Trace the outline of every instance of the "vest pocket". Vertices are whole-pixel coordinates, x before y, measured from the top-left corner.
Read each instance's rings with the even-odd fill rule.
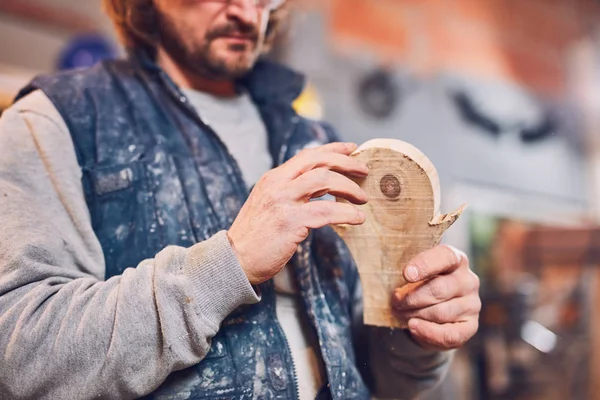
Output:
[[[154,197],[146,175],[146,165],[142,160],[126,164],[105,166],[97,166],[83,172],[89,179],[89,184],[87,190],[92,192],[94,196],[88,196],[88,203],[90,210],[93,228],[103,248],[106,264],[106,278],[122,274],[126,268],[135,267],[144,259],[154,257],[157,249],[150,245],[149,236],[157,227]]]
[[[198,373],[199,379],[194,390],[195,398],[200,399],[234,399],[239,398],[240,389],[237,384],[237,372],[224,332],[220,331],[211,341],[211,348],[203,360],[194,367]]]
[[[202,361],[196,366],[172,373],[167,379],[149,398],[156,400],[189,399],[234,400],[243,398],[240,388],[236,386],[236,375],[232,358],[223,333],[219,332],[213,339],[210,350]]]

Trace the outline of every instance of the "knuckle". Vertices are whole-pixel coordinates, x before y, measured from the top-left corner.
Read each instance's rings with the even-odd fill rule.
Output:
[[[442,279],[438,279],[434,281],[429,285],[429,294],[436,300],[445,300],[446,297],[448,292],[448,286],[446,282]]]
[[[479,296],[475,296],[472,302],[473,311],[475,314],[479,314],[482,308],[482,302]]]
[[[443,341],[446,347],[451,348],[456,348],[461,346],[464,342],[463,336],[458,332],[454,330],[448,330],[444,333],[443,340]]]
[[[279,231],[284,231],[287,227],[287,221],[283,218],[281,216],[277,216],[275,220],[274,225],[275,229]]]
[[[469,272],[471,277],[473,288],[473,290],[478,292],[480,288],[481,282],[479,276],[472,271],[470,269]]]
[[[329,207],[322,206],[315,209],[317,214],[320,218],[329,219],[330,215],[331,215],[331,211]]]
[[[453,257],[453,261],[459,263],[467,259],[467,255],[461,250],[456,247],[451,245],[452,244],[448,244],[444,245],[452,254],[450,255]]]
[[[417,296],[413,294],[409,294],[402,301],[406,307],[410,309],[418,307],[419,303],[418,296]]]
[[[283,168],[281,165],[280,167],[267,171],[262,177],[263,184],[265,184],[269,186],[273,186],[274,185],[279,181],[281,180],[282,170],[283,172]]]
[[[330,207],[326,204],[313,204],[310,209],[310,213],[313,218],[317,220],[322,224],[328,224],[331,219],[331,211]]]
[[[281,167],[277,167],[279,168],[272,169],[264,173],[261,178],[262,178],[263,181],[267,181],[268,182],[273,181],[278,172],[281,170]]]
[[[448,303],[442,303],[439,309],[438,316],[441,322],[452,322],[456,319],[457,315],[456,309],[450,304]]]
[[[461,346],[468,342],[477,332],[479,328],[479,322],[477,318],[474,318],[469,321],[468,326],[468,330],[463,334]]]
[[[453,246],[448,244],[444,244],[439,247],[443,248],[449,265],[453,265],[460,264],[463,260],[467,260],[466,254],[460,250]]]
[[[309,233],[309,229],[304,226],[300,226],[296,228],[295,228],[292,233],[298,241],[302,241],[303,240],[307,237]]]
[[[267,187],[270,186],[273,181],[273,177],[274,173],[273,171],[269,171],[262,175],[260,179],[256,182],[255,189],[261,191],[259,190],[263,190]]]
[[[355,220],[361,224],[366,222],[366,215],[365,213],[360,211],[357,207],[353,207],[355,216]]]
[[[316,151],[312,148],[303,148],[303,149],[299,151],[296,155],[296,157],[300,158],[304,158],[309,156],[315,152]]]
[[[316,149],[306,149],[307,153],[306,158],[308,162],[311,166],[313,168],[322,164],[323,163],[323,159],[324,157],[322,152],[320,152]]]
[[[291,214],[289,207],[286,207],[282,205],[277,205],[273,207],[275,214],[275,223],[277,228],[282,229],[287,229],[291,224],[290,214]]]
[[[314,170],[313,174],[314,178],[317,182],[319,184],[322,186],[327,186],[329,182],[330,178],[330,174],[329,171],[323,168],[318,168]]]
[[[479,321],[477,318],[473,320],[472,325],[471,336],[475,335],[479,329]]]

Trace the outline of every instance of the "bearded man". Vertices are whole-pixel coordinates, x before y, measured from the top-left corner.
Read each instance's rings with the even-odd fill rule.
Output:
[[[436,385],[447,370],[452,352],[476,333],[479,310],[478,282],[463,253],[443,245],[420,254],[403,272],[409,282],[424,282],[414,291],[390,294],[398,318],[409,325],[407,330],[389,330],[362,325],[362,296],[358,273],[349,252],[329,224],[362,224],[366,216],[355,206],[369,201],[364,191],[350,178],[368,175],[368,168],[349,156],[357,145],[341,142],[331,126],[299,117],[290,106],[304,88],[301,75],[261,57],[273,39],[285,5],[275,0],[105,0],[105,6],[128,52],[127,59],[103,62],[91,68],[38,77],[25,87],[0,121],[0,391],[2,399],[124,399],[144,397],[159,399],[324,399],[411,398]],[[349,200],[343,203],[319,200],[325,193]]]

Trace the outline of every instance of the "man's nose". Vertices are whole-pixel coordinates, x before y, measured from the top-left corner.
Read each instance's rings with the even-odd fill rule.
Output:
[[[234,17],[248,24],[256,24],[258,17],[259,10],[255,0],[232,0],[228,8],[228,14],[230,17]]]

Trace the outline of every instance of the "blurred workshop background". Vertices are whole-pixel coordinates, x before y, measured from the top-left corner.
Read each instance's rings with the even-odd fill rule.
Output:
[[[420,148],[435,163],[442,181],[442,212],[452,211],[465,201],[470,204],[467,212],[448,232],[445,241],[467,250],[482,281],[483,308],[480,332],[457,356],[446,382],[426,399],[493,400],[505,399],[552,400],[600,399],[600,309],[600,225],[600,0],[298,0],[289,27],[269,55],[307,74],[310,83],[295,105],[299,112],[311,117],[328,119],[349,139],[360,143],[374,137],[400,138]],[[0,110],[9,105],[16,91],[37,73],[84,66],[121,54],[110,24],[101,11],[100,0],[0,0]]]

